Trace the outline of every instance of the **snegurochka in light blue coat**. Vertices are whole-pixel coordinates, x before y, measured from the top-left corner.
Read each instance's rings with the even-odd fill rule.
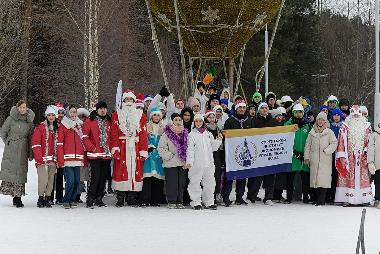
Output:
[[[165,177],[162,159],[159,154],[157,148],[165,127],[162,120],[162,113],[159,108],[153,108],[148,112],[149,116],[149,120],[147,125],[148,143],[148,156],[144,162],[143,181],[143,185],[141,202],[142,206],[149,206],[147,205],[155,206],[159,205],[164,199],[163,194],[163,190]]]

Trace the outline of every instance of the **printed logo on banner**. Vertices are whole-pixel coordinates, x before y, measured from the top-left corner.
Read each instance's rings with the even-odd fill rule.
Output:
[[[251,142],[247,142],[247,139],[245,139],[244,142],[237,146],[235,150],[235,155],[234,155],[236,163],[237,163],[242,167],[250,167],[253,165],[257,158],[258,154],[257,148],[255,144]]]

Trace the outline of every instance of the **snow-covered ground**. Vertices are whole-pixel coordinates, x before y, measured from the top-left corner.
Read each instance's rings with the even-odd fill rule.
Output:
[[[36,207],[37,195],[37,176],[34,165],[31,162],[26,186],[27,196],[23,198],[25,206],[22,210],[12,207],[12,199],[7,196],[0,196],[0,253],[92,253],[203,253],[303,253],[313,254],[354,253],[360,224],[361,208],[346,208],[334,206],[317,207],[301,204],[284,205],[280,204],[270,207],[261,204],[249,205],[245,207],[221,207],[216,211],[203,210],[195,211],[190,209],[182,210],[169,210],[163,207],[157,208],[134,208],[130,207],[114,208],[115,197],[106,197],[105,201],[110,207],[90,210],[80,206],[76,209],[65,210],[61,207],[56,206],[51,209],[40,209]],[[380,253],[380,210],[368,207],[365,229],[367,253]],[[0,160],[4,145],[0,140]]]

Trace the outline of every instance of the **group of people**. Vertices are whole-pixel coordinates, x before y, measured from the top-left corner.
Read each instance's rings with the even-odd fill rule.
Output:
[[[294,193],[298,188],[302,194],[302,201],[318,206],[333,202],[344,206],[373,204],[380,209],[380,122],[374,123],[374,132],[368,119],[368,111],[364,106],[352,105],[345,99],[340,100],[332,95],[323,103],[318,112],[313,111],[308,98],[302,97],[295,101],[288,95],[278,100],[275,94],[271,92],[264,97],[258,92],[254,93],[249,104],[243,96],[231,97],[228,87],[220,91],[214,86],[198,82],[194,95],[188,99],[176,98],[164,86],[155,97],[124,90],[120,105],[111,115],[106,102],[99,101],[91,111],[71,105],[66,107],[60,102],[47,106],[45,113],[45,120],[34,127],[34,113],[22,99],[12,109],[1,130],[1,137],[5,145],[0,174],[0,194],[13,196],[14,207],[24,207],[21,197],[25,195],[25,185],[27,181],[28,161],[34,159],[38,176],[38,195],[37,206],[41,208],[59,204],[66,209],[75,208],[81,200],[81,193],[86,192],[86,208],[104,207],[103,198],[107,192],[116,194],[116,207],[131,206],[159,206],[164,204],[171,209],[184,209],[188,204],[194,209],[217,209],[217,205],[245,205],[261,201],[266,205],[277,203],[291,204],[295,199]],[[225,178],[224,130],[273,127],[294,124],[296,129],[293,152],[291,172],[287,172],[236,180],[234,203],[230,198],[234,181]],[[261,187],[265,190],[264,199],[258,198]],[[373,195],[371,185],[373,179],[375,186],[375,195]]]

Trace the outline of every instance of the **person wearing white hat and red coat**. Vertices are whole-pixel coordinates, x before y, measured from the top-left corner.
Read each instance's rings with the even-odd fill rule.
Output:
[[[40,123],[35,129],[32,136],[32,149],[37,171],[38,179],[38,193],[39,197],[37,203],[37,207],[41,208],[46,207],[51,208],[50,197],[54,184],[54,176],[56,172],[57,152],[58,125],[57,118],[58,110],[54,105],[49,105],[46,110],[45,113],[46,120]]]
[[[87,152],[87,158],[90,164],[90,178],[87,196],[86,206],[89,208],[93,208],[94,204],[100,207],[106,206],[102,199],[104,195],[104,191],[108,174],[110,170],[111,154],[110,147],[111,123],[111,119],[109,115],[107,115],[107,104],[100,100],[96,105],[96,110],[92,111],[89,118],[84,122],[83,129],[83,142]]]
[[[127,203],[133,206],[137,206],[137,192],[141,192],[143,181],[143,167],[144,161],[148,156],[148,147],[146,123],[147,123],[147,118],[141,110],[136,109],[136,97],[132,90],[126,90],[122,96],[122,105],[120,109],[112,114],[111,133],[111,153],[114,157],[113,174],[113,188],[117,193],[117,207],[124,206],[124,198],[127,194]]]

